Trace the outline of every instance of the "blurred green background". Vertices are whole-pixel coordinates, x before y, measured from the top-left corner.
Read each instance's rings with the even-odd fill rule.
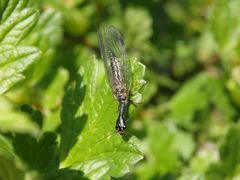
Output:
[[[7,116],[10,120],[6,127],[2,126],[1,131],[7,134],[10,131],[27,132],[35,136],[40,133],[49,131],[57,132],[60,122],[59,118],[61,103],[67,86],[73,81],[80,65],[90,57],[94,55],[100,60],[97,36],[98,28],[103,24],[115,25],[123,35],[129,57],[136,58],[146,66],[145,79],[147,83],[143,92],[144,103],[137,108],[133,117],[128,123],[128,132],[138,137],[142,143],[144,159],[135,164],[122,179],[162,179],[166,180],[177,179],[183,180],[190,179],[240,179],[240,134],[239,117],[240,95],[240,1],[236,0],[131,0],[116,0],[112,1],[104,0],[87,1],[83,0],[31,0],[29,6],[40,10],[40,19],[29,37],[28,35],[20,44],[30,44],[38,47],[42,52],[41,56],[35,64],[25,72],[27,78],[3,96],[0,101],[0,119]],[[11,117],[22,118],[24,123],[11,122]],[[37,125],[43,125],[40,131]],[[5,116],[4,112],[9,112]]]

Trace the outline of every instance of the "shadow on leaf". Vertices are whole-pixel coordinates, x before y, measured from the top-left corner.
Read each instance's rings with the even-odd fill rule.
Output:
[[[83,177],[83,172],[82,172],[78,170],[76,170],[65,168],[66,169],[61,169],[51,173],[47,174],[43,176],[43,179],[48,180],[72,180],[76,179],[87,180],[87,178]]]
[[[33,169],[38,171],[42,173],[46,172],[52,169],[57,169],[59,164],[57,152],[56,134],[51,132],[46,132],[41,136],[40,140],[38,140],[28,134],[16,134],[13,138],[13,145],[15,153],[27,164],[29,169]]]
[[[61,113],[61,118],[62,122],[61,131],[60,160],[64,160],[71,148],[73,147],[77,140],[78,136],[81,132],[83,130],[88,118],[89,117],[85,114],[78,116],[78,111],[83,101],[86,89],[86,87],[82,85],[82,78],[78,73],[76,80],[75,87],[71,87],[67,92],[65,97],[64,98],[63,103],[63,107]]]

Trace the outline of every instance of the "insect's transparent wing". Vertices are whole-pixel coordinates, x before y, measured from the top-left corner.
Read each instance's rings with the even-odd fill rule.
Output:
[[[130,62],[127,56],[124,43],[122,36],[118,30],[112,26],[110,26],[106,31],[106,40],[108,45],[109,43],[109,48],[111,52],[113,52],[114,55],[117,59],[122,68],[124,80],[124,82],[126,85],[127,89],[129,89],[131,84],[131,67]]]
[[[106,41],[105,34],[106,29],[103,27],[99,30],[98,34],[99,48],[100,46],[101,55],[104,63],[104,67],[107,75],[107,80],[108,78],[109,83],[113,89],[113,82],[111,68],[111,60],[110,58],[108,46]]]
[[[121,82],[126,84],[127,91],[129,89],[131,85],[131,65],[126,53],[123,39],[120,33],[117,29],[112,26],[111,26],[107,28],[102,28],[98,34],[99,38],[99,42],[102,56],[103,59],[106,72],[107,72],[108,80],[112,88],[117,84],[113,83],[115,82],[115,77],[111,67],[111,61],[114,54],[114,56],[118,62],[118,63],[121,67],[121,72],[123,76],[123,82]]]

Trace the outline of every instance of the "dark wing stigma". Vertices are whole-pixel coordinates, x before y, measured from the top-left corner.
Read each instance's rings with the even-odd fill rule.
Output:
[[[102,57],[108,81],[112,89],[115,98],[119,103],[119,110],[120,110],[118,119],[116,125],[116,129],[120,134],[124,133],[126,126],[125,124],[124,113],[127,107],[128,101],[129,89],[131,85],[131,65],[126,53],[123,39],[120,33],[117,29],[112,26],[101,29],[98,34],[99,43]]]

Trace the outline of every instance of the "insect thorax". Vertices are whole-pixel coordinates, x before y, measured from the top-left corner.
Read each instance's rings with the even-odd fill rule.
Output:
[[[128,100],[128,91],[125,83],[123,84],[116,85],[114,89],[113,88],[113,93],[116,100],[120,101],[124,101],[127,102]]]

